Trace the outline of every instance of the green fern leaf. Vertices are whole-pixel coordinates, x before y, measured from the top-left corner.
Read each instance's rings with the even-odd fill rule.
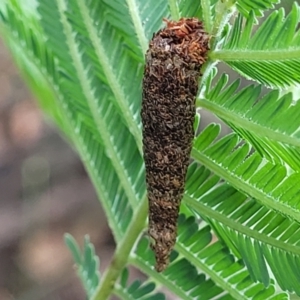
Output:
[[[127,48],[133,52],[135,58],[143,62],[144,59],[143,54],[143,50],[140,46],[138,36],[134,26],[133,20],[131,16],[131,11],[128,5],[125,1],[118,0],[114,1],[109,1],[103,0],[105,1],[93,1],[96,3],[89,2],[93,4],[86,3],[88,6],[95,7],[101,5],[101,9],[105,15],[105,19],[109,22],[112,27],[114,27],[123,38],[126,44]],[[92,19],[96,19],[98,16],[94,15]],[[96,10],[93,11],[96,12]]]
[[[128,111],[127,115],[134,136],[140,141],[140,135],[137,123],[133,123],[131,115],[137,116],[137,101],[126,104],[129,100],[124,97],[125,93],[131,99],[137,99],[140,92],[140,86],[126,90],[121,89],[127,85],[121,84],[117,74],[114,69],[113,64],[118,62],[118,71],[122,69],[119,62],[123,60],[127,81],[128,79],[142,76],[135,62],[125,62],[112,48],[104,49],[99,45],[105,45],[104,41],[108,36],[116,35],[107,23],[102,23],[97,34],[94,25],[97,21],[92,18],[101,17],[102,10],[98,3],[93,2],[89,8],[84,1],[71,1],[67,3],[63,1],[57,2],[61,5],[56,7],[52,2],[40,1],[39,12],[46,17],[42,19],[42,24],[49,38],[49,46],[59,59],[62,69],[67,59],[75,61],[74,68],[65,70],[71,80],[78,83],[78,89],[73,97],[78,99],[78,104],[85,109],[83,122],[91,124],[90,129],[97,127],[98,133],[94,132],[94,141],[100,138],[105,146],[104,152],[110,160],[117,175],[131,205],[134,206],[143,197],[145,189],[142,175],[143,166],[142,159],[132,137],[123,123],[118,121],[120,117],[127,114],[118,114],[118,111]],[[121,198],[119,204],[114,206],[117,217],[122,219],[119,209],[127,206],[125,198]],[[53,36],[53,22],[58,23],[54,26],[60,26],[57,30],[61,32],[61,37]],[[108,65],[105,61],[108,58],[107,53],[116,53],[110,57],[115,62]],[[123,48],[118,45],[105,44],[116,49]],[[47,20],[49,10],[52,14],[51,20]],[[129,220],[131,215],[130,210],[126,209],[129,214],[125,220]],[[131,64],[132,73],[126,68]],[[62,23],[56,22],[55,18],[60,18]],[[60,40],[60,48],[57,47],[57,40]],[[102,38],[99,42],[95,45],[96,39]],[[76,34],[76,38],[66,38]],[[116,43],[121,43],[116,37]],[[118,188],[114,191],[119,194]],[[107,179],[111,177],[108,172]],[[133,111],[129,111],[130,106]],[[137,70],[140,75],[136,74]],[[88,53],[87,57],[84,53]]]
[[[142,239],[137,247],[135,255],[131,258],[131,263],[149,276],[155,279],[172,292],[180,297],[180,299],[187,300],[193,299],[196,297],[200,298],[203,297],[207,299],[211,299],[210,296],[217,297],[224,294],[223,289],[219,287],[210,279],[206,279],[205,275],[198,272],[196,268],[187,260],[179,257],[177,252],[173,251],[171,258],[172,262],[166,271],[159,274],[154,271],[152,267],[154,262],[154,257],[150,251],[148,242],[146,239]],[[201,233],[196,236],[200,238],[199,242],[202,245],[206,237],[201,237]],[[234,299],[228,293],[225,299]]]
[[[297,223],[261,205],[252,199],[248,199],[245,195],[237,191],[224,182],[220,181],[218,177],[212,174],[203,167],[199,168],[195,163],[189,167],[187,186],[186,187],[185,203],[191,207],[200,215],[210,223],[220,238],[224,241],[237,257],[243,258],[248,269],[254,280],[259,281],[268,286],[270,278],[266,263],[267,262],[271,269],[277,281],[283,290],[288,290],[292,292],[300,293],[299,286],[297,283],[298,273],[293,267],[300,263],[300,250],[299,245],[300,235],[300,225]],[[277,262],[284,259],[286,258],[285,265],[290,275],[286,278],[285,273],[279,272]],[[186,235],[192,240],[190,232]]]
[[[218,299],[252,299],[259,294],[263,297],[259,299],[276,299],[272,297],[278,297],[278,299],[287,299],[287,295],[284,293],[277,294],[272,283],[267,289],[261,284],[257,284],[253,282],[241,261],[237,261],[220,242],[211,243],[212,236],[208,226],[204,227],[200,230],[193,217],[187,219],[181,214],[179,221],[179,225],[178,238],[176,246],[176,251],[173,251],[171,258],[171,264],[167,270],[159,274],[152,270],[153,261],[154,259],[153,254],[149,251],[148,240],[142,239],[138,245],[135,253],[131,259],[131,263],[148,275],[155,278],[171,291],[180,297],[180,299]],[[206,279],[205,275],[198,272],[195,266],[209,275],[211,279]]]
[[[55,2],[49,2],[44,0],[40,0],[39,11],[43,17],[41,22],[48,37],[48,46],[56,55],[59,59],[62,67],[66,64],[66,59],[75,60],[74,68],[67,69],[68,76],[74,80],[78,81],[80,91],[76,91],[76,95],[80,95],[88,104],[87,110],[90,110],[95,120],[98,120],[96,113],[100,103],[95,103],[104,90],[117,109],[120,113],[119,118],[124,118],[137,142],[141,150],[141,140],[138,125],[140,123],[138,111],[139,103],[139,96],[141,92],[140,84],[136,85],[130,84],[142,76],[140,64],[133,60],[122,46],[122,39],[106,20],[104,16],[104,12],[101,8],[101,3],[93,2],[93,5],[88,6],[86,2],[81,0],[63,1],[58,1],[59,7],[55,5]],[[53,35],[53,29],[60,30],[60,35]],[[62,23],[53,24],[57,18],[62,20]],[[100,92],[95,89],[100,85]],[[109,42],[112,36],[114,43]],[[99,18],[103,19],[103,22],[99,23]],[[120,76],[126,72],[126,77]],[[74,35],[74,38],[65,38]],[[92,67],[92,72],[88,69]],[[98,97],[95,95],[96,90]],[[134,116],[135,120],[131,118]],[[99,123],[98,128],[101,127]]]
[[[97,0],[90,0],[85,2],[85,6],[91,8],[90,14],[95,26],[98,22],[100,12],[104,21],[109,23],[118,33],[124,40],[126,45],[126,49],[135,54],[134,57],[137,61],[144,62],[144,55],[148,47],[148,40],[152,38],[153,32],[156,32],[162,25],[162,19],[169,17],[169,13],[167,9],[167,3],[162,1],[158,1],[154,3],[146,3],[141,0],[128,0],[124,1],[118,0],[113,1],[105,0],[95,1]],[[75,1],[79,4],[81,1]]]
[[[142,283],[142,282],[138,280],[134,281],[131,285],[128,285],[128,276],[129,274],[128,269],[124,269],[121,275],[121,279],[119,283],[117,283],[114,289],[114,293],[119,297],[124,300],[128,299],[133,300],[131,299],[144,300],[166,300],[165,296],[161,293],[158,293],[154,290],[156,289],[156,285],[152,282],[146,282]]]
[[[257,1],[249,0],[237,0],[236,3],[238,9],[240,13],[247,17],[252,10],[255,14],[257,17],[263,16],[263,11],[269,9],[274,8],[274,4],[280,3],[279,2],[279,0],[255,0]]]
[[[65,242],[72,254],[77,267],[77,272],[85,289],[89,299],[91,298],[100,282],[100,274],[98,270],[99,268],[99,259],[97,255],[95,255],[95,250],[93,244],[91,244],[88,236],[85,237],[84,242],[83,253],[81,254],[79,247],[74,238],[69,234],[65,234]]]
[[[13,12],[8,8],[7,21],[6,25],[17,34],[16,39],[21,40],[27,47],[28,51],[26,54],[29,60],[33,61],[48,79],[51,78],[50,83],[58,98],[60,107],[73,141],[77,147],[84,161],[90,162],[87,167],[107,214],[111,216],[109,219],[110,225],[117,239],[121,238],[130,220],[132,214],[132,210],[125,192],[120,182],[120,173],[116,173],[116,169],[121,170],[123,173],[125,169],[117,166],[121,159],[112,161],[107,155],[106,149],[103,146],[103,137],[100,136],[86,101],[82,93],[77,84],[73,87],[74,82],[79,79],[74,78],[74,70],[70,67],[64,69],[55,64],[53,53],[45,48],[44,42],[36,38],[30,30],[24,26],[26,20],[18,19]],[[120,148],[125,151],[121,153],[116,153],[116,157],[121,157],[125,162],[130,156],[134,163],[129,165],[135,170],[130,174],[135,177],[137,181],[133,180],[131,187],[137,187],[133,194],[139,195],[144,194],[145,189],[143,177],[143,169],[142,160],[135,160],[135,153],[132,149],[132,144],[126,142],[131,140],[125,125],[122,130],[125,130],[123,137],[126,141],[119,139],[114,139],[119,143],[127,146]],[[111,102],[103,100],[101,110],[106,115],[102,115],[105,121],[111,123],[112,113],[117,113],[112,107]],[[112,123],[109,128],[112,132],[116,128],[121,128],[123,123],[114,118],[118,125]],[[68,55],[68,51],[61,48],[60,56]],[[54,19],[50,18],[52,23],[58,23]],[[127,182],[129,179],[127,175],[123,175]],[[47,19],[45,16],[45,23]],[[111,125],[115,126],[113,129]]]
[[[284,95],[280,97],[278,91],[273,91],[261,96],[261,86],[251,85],[239,90],[239,80],[227,85],[228,75],[222,75],[218,82],[213,88],[209,86],[215,74],[213,71],[208,81],[206,92],[200,96],[197,102],[200,106],[208,109],[223,120],[245,139],[249,141],[258,152],[270,160],[282,164],[288,164],[293,170],[300,170],[300,155],[299,148],[300,144],[298,128],[300,127],[299,118],[299,113],[300,105],[299,101],[294,101],[290,93]]]
[[[263,23],[255,33],[251,37],[255,14],[251,13],[245,24],[241,15],[237,18],[231,31],[225,42],[223,48],[212,52],[210,56],[212,59],[219,60],[224,62],[244,76],[249,79],[255,80],[267,86],[278,88],[282,88],[294,85],[300,82],[300,76],[298,71],[300,67],[300,54],[299,31],[297,27],[299,20],[299,9],[296,1],[289,15],[285,18],[283,9],[273,12]]]
[[[300,202],[298,192],[296,186],[300,179],[300,173],[294,173],[290,174],[286,167],[268,162],[261,158],[259,154],[250,152],[250,146],[246,143],[241,147],[239,137],[235,134],[230,134],[224,137],[215,143],[213,141],[218,137],[218,126],[211,125],[206,128],[195,140],[192,156],[195,160],[211,169],[214,173],[223,178],[238,189],[243,191],[256,199],[268,207],[281,212],[295,220],[300,222],[299,215]],[[289,192],[285,193],[287,187]]]
[[[202,8],[202,4],[201,1],[185,0],[180,0],[182,1],[177,1],[179,2],[178,7],[180,14],[183,17],[196,17],[201,20],[203,20]],[[213,1],[211,2],[215,2],[217,1]],[[213,4],[214,3],[210,4],[213,5]]]
[[[13,30],[17,36],[19,32],[28,43],[27,45],[38,55],[44,58],[48,63],[49,70],[51,68],[51,64],[53,61],[53,57],[51,53],[36,43],[35,39],[31,39],[30,36],[33,31],[40,39],[42,35],[42,30],[37,24],[36,20],[32,18],[26,18],[26,26],[17,20],[15,15],[15,11],[20,11],[19,3],[14,3],[12,9],[9,9],[5,6],[1,12],[0,10],[1,29],[12,52],[16,54],[14,57],[15,61],[26,74],[26,80],[37,97],[42,108],[57,124],[68,136],[68,128],[63,119],[61,111],[57,105],[52,104],[57,102],[51,89],[49,88],[48,83],[41,73],[40,66],[37,67],[28,57],[24,51],[19,39],[10,35],[10,30]],[[17,23],[17,28],[11,28]]]

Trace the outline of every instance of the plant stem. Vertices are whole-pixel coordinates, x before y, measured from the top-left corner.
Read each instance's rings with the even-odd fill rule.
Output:
[[[264,51],[266,50],[241,49],[217,50],[210,53],[210,58],[214,60],[220,60],[224,62],[237,61],[243,61],[247,60],[252,61],[261,61],[265,62],[268,61],[273,62],[271,61],[289,60],[298,59],[300,55],[300,50],[291,48],[292,49],[280,49],[272,50]]]
[[[123,238],[117,246],[116,250],[113,257],[109,267],[106,270],[102,278],[101,282],[91,300],[102,300],[107,299],[110,295],[116,281],[120,273],[127,263],[131,251],[139,236],[143,230],[145,226],[145,220],[147,216],[148,206],[147,198],[145,196],[135,211],[130,224]]]

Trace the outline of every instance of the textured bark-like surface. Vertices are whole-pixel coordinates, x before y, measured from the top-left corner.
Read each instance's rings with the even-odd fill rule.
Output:
[[[144,157],[146,169],[146,177],[149,205],[149,234],[154,240],[151,246],[155,252],[156,260],[156,270],[160,272],[166,268],[169,262],[169,256],[176,242],[177,230],[177,221],[180,204],[183,195],[186,175],[194,134],[193,124],[195,115],[195,100],[197,92],[201,66],[205,63],[209,39],[203,28],[202,22],[194,18],[183,18],[176,22],[165,20],[167,26],[154,35],[146,55],[146,63],[143,82],[143,95],[141,116],[143,125],[143,135]]]

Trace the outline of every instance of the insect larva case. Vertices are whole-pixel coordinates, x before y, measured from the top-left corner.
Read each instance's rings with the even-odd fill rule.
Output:
[[[149,49],[146,54],[146,62],[143,83],[143,95],[141,115],[143,126],[143,140],[144,158],[146,170],[146,179],[149,203],[149,234],[153,240],[152,248],[156,257],[156,271],[163,271],[168,264],[170,254],[176,241],[178,213],[185,186],[185,180],[194,134],[193,126],[195,114],[195,100],[197,92],[201,66],[205,63],[209,39],[200,21],[194,18],[188,19],[183,18],[176,22],[165,20],[167,26],[154,35],[149,45]]]

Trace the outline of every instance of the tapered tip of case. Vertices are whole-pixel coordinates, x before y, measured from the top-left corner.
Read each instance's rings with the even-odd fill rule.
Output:
[[[155,252],[156,263],[155,268],[157,272],[161,272],[163,271],[168,267],[169,263],[169,258],[172,250],[176,241],[176,228],[171,228],[173,229],[168,228],[170,229],[166,229],[159,231],[152,231],[150,235],[154,240],[152,244],[151,245],[152,250]]]

